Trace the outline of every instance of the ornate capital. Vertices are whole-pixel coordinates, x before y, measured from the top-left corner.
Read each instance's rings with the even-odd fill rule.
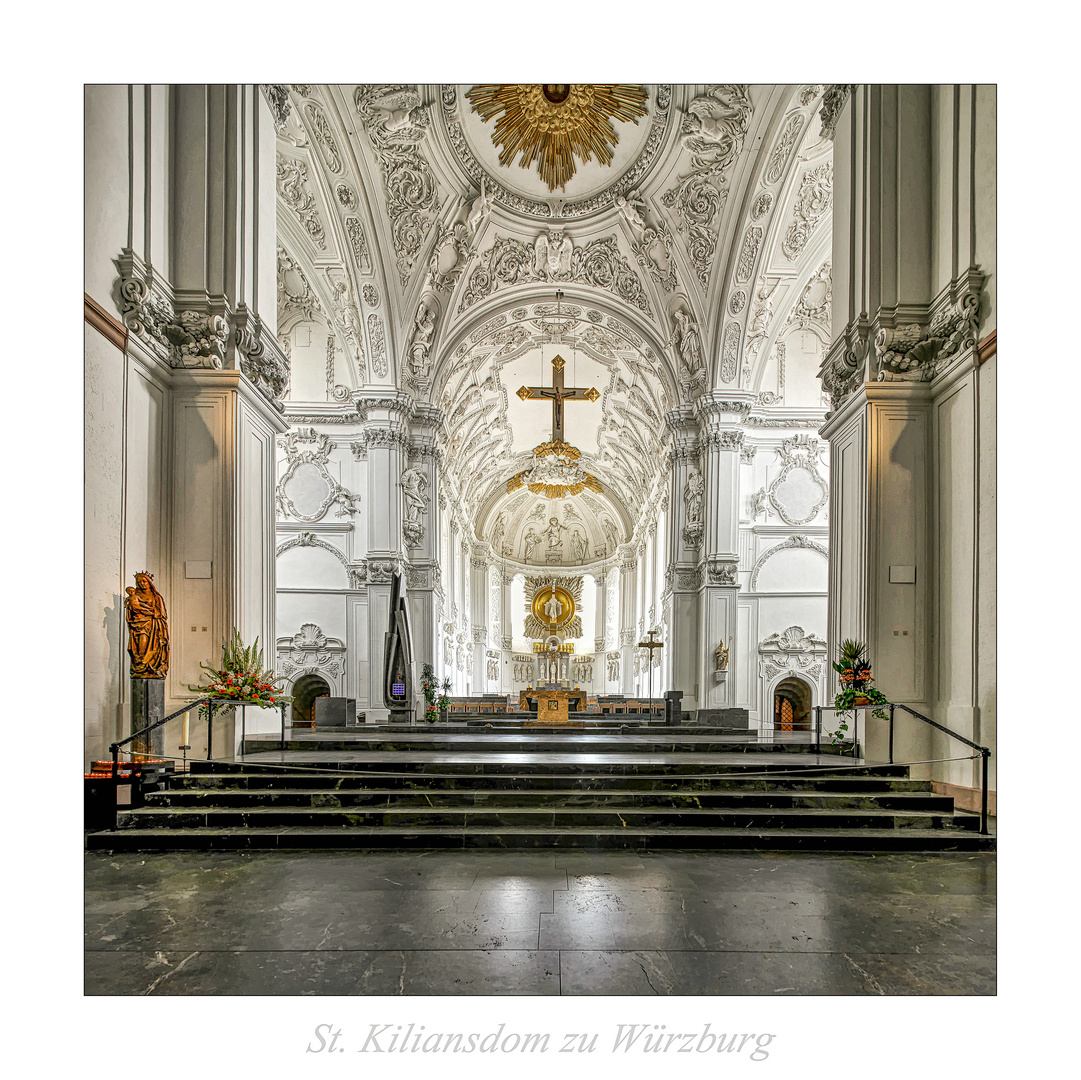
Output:
[[[738,570],[738,561],[724,558],[720,556],[710,555],[707,560],[706,569],[708,583],[712,585],[734,586],[738,584],[737,574]]]
[[[851,93],[855,88],[855,84],[831,84],[827,88],[823,97],[823,101],[819,114],[821,121],[821,137],[833,141],[837,121]]]

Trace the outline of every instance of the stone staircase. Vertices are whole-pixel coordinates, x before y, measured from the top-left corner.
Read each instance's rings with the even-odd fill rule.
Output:
[[[969,851],[994,849],[994,837],[980,835],[978,817],[956,812],[951,798],[931,793],[929,782],[910,778],[907,766],[858,764],[837,756],[824,765],[809,745],[736,742],[722,731],[670,729],[637,733],[599,728],[586,734],[539,730],[366,732],[362,752],[346,734],[325,733],[318,743],[321,760],[193,762],[189,773],[173,775],[164,790],[147,793],[143,807],[119,811],[117,830],[87,833],[87,848],[102,850],[556,847],[706,849],[720,850]],[[270,742],[245,744],[245,755],[264,757]],[[292,740],[285,748],[293,754],[313,749],[311,740]]]

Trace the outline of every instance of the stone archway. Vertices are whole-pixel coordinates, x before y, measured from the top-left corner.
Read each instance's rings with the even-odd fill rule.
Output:
[[[325,678],[316,674],[305,674],[296,680],[292,688],[293,703],[292,712],[292,727],[314,728],[314,704],[317,697],[331,695],[331,689]]]
[[[809,684],[799,677],[789,676],[777,684],[773,692],[774,731],[810,731],[812,724],[812,690]]]

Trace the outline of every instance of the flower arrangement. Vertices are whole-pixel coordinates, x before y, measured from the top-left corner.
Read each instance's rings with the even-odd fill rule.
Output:
[[[847,714],[857,706],[875,705],[872,715],[880,719],[888,719],[887,715],[880,706],[889,705],[888,699],[870,684],[874,682],[871,666],[866,654],[866,644],[846,638],[842,643],[839,662],[833,662],[832,666],[840,678],[841,688],[835,696],[834,705],[837,713],[838,727],[833,733],[833,741],[835,745],[841,742],[849,727]]]
[[[232,641],[224,644],[220,667],[216,668],[204,663],[199,665],[210,678],[210,685],[189,685],[189,689],[203,696],[210,696],[236,704],[251,704],[263,707],[277,707],[291,700],[275,682],[274,672],[263,669],[263,652],[258,646],[258,637],[252,647],[245,647],[238,631],[234,630]]]
[[[450,679],[445,679],[441,682],[437,681],[432,664],[424,664],[422,671],[422,689],[426,704],[424,718],[426,722],[433,723],[437,721],[440,712],[446,709],[450,703],[447,693],[450,687]]]

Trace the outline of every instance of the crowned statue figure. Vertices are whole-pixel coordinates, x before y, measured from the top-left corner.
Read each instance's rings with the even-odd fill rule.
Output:
[[[126,587],[125,611],[129,634],[128,650],[131,662],[130,673],[132,678],[151,679],[164,679],[168,671],[169,657],[169,643],[166,606],[163,599],[153,585],[153,575],[145,572],[135,574],[136,587]]]

